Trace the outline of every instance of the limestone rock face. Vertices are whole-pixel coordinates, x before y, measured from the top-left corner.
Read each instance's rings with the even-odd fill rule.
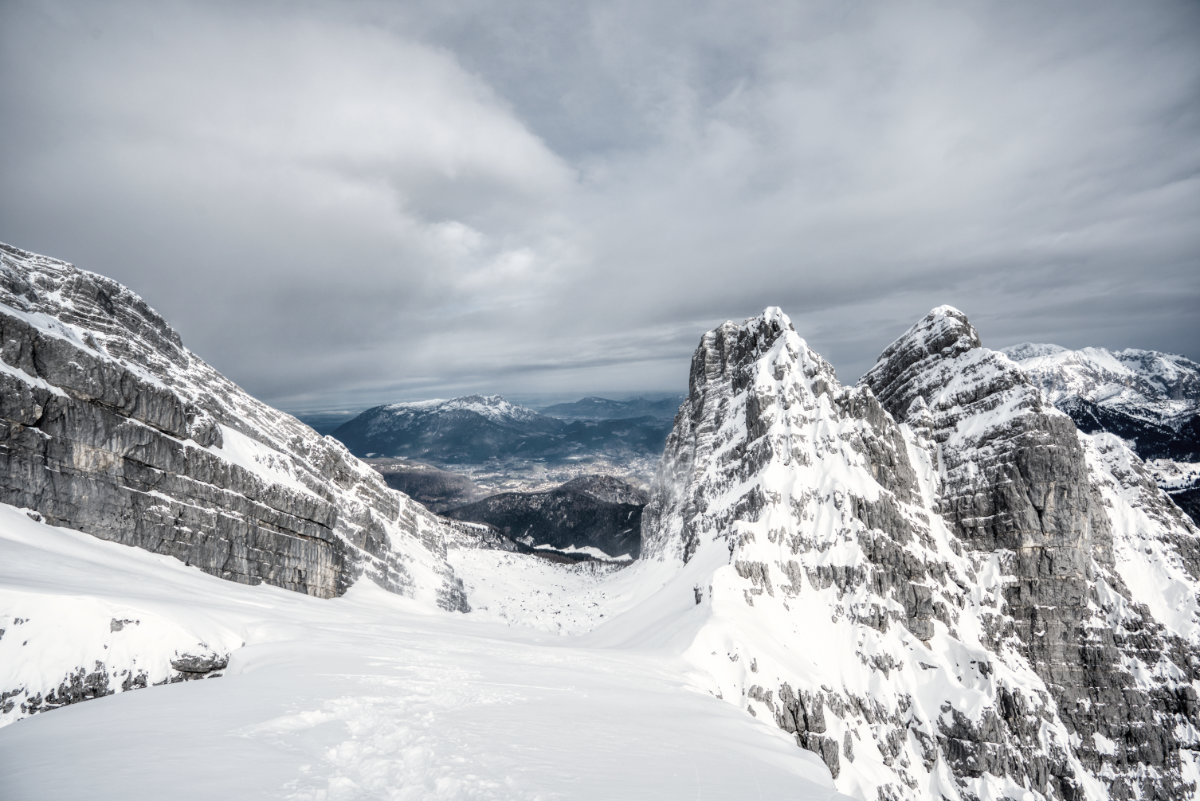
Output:
[[[1182,642],[1135,602],[1114,563],[1113,527],[1074,423],[1048,403],[1024,371],[1002,354],[981,347],[977,334],[960,312],[944,308],[932,312],[886,350],[878,363],[863,379],[896,419],[906,422],[912,412],[929,431],[939,457],[942,480],[937,509],[964,543],[977,552],[999,554],[1005,577],[1006,609],[1022,648],[1049,689],[1070,729],[1085,742],[1075,750],[1086,768],[1097,773],[1125,773],[1111,785],[1114,798],[1161,791],[1164,786],[1140,777],[1148,767],[1169,774],[1179,770],[1178,750],[1196,744],[1194,731],[1177,740],[1178,693],[1192,694],[1188,681],[1196,675],[1195,643]],[[1195,569],[1195,531],[1177,512],[1164,526],[1179,532],[1172,550]],[[1135,678],[1136,666],[1152,672],[1165,664],[1172,666],[1166,687],[1145,686]],[[1174,507],[1149,486],[1143,506],[1161,515]],[[1112,615],[1114,595],[1133,603],[1119,615]],[[1119,484],[1127,488],[1134,480],[1132,470]],[[1097,735],[1113,747],[1096,747]]]
[[[142,300],[118,283],[58,261],[0,244],[0,502],[38,512],[47,522],[175,557],[215,575],[243,583],[265,582],[322,598],[338,595],[363,574],[389,589],[452,609],[466,609],[462,587],[444,559],[445,523],[384,483],[383,479],[334,440],[320,436],[291,417],[258,402],[187,350],[174,330]]]
[[[778,725],[825,760],[842,791],[865,798],[1181,798],[1194,791],[1199,720],[1192,683],[1200,666],[1195,583],[1199,534],[1137,468],[1137,457],[1079,433],[1008,358],[984,348],[962,312],[942,306],[891,345],[858,387],[845,387],[777,309],[705,334],[692,362],[689,395],[681,409],[643,518],[644,555],[696,574],[695,597],[707,618],[688,654],[712,675],[715,693]]]
[[[1090,433],[1108,432],[1126,440],[1146,464],[1158,484],[1195,522],[1200,520],[1200,365],[1182,356],[1154,351],[1127,349],[1116,351],[1093,347],[1071,350],[1054,345],[1028,343],[1004,349],[1004,353],[1018,364],[1056,407],[1070,416],[1082,432]]]

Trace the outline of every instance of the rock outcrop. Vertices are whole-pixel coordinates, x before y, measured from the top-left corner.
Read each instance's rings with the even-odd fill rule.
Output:
[[[1178,355],[1135,349],[1112,351],[1097,347],[1070,350],[1054,345],[1024,344],[1006,348],[1003,352],[1016,362],[1058,409],[1070,416],[1080,430],[1089,433],[1106,432],[1124,438],[1145,462],[1156,481],[1194,521],[1200,521],[1200,364]]]
[[[857,387],[842,386],[830,366],[805,344],[779,309],[705,334],[692,363],[689,389],[643,517],[643,557],[673,563],[696,577],[695,598],[707,617],[688,654],[713,676],[713,691],[794,734],[798,744],[821,755],[843,791],[865,798],[1182,798],[1195,791],[1200,717],[1193,685],[1200,667],[1195,580],[1200,533],[1135,469],[1136,457],[1079,433],[1009,359],[986,348],[960,311],[937,308],[892,345]],[[1121,566],[1113,554],[1129,556],[1149,539],[1152,553]]]
[[[338,595],[363,574],[389,589],[450,609],[466,609],[462,587],[444,559],[446,523],[396,491],[334,440],[320,436],[291,417],[256,401],[185,348],[176,332],[142,300],[118,283],[58,261],[0,244],[0,503],[33,510],[50,523],[175,557],[215,575],[243,583],[264,582],[322,598]]]

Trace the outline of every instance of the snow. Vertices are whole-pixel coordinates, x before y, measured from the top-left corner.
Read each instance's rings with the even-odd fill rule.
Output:
[[[32,386],[49,391],[59,396],[66,397],[66,393],[58,387],[48,383],[43,378],[33,376],[22,370],[0,359],[0,372],[6,373],[15,377],[21,381]]]
[[[1097,752],[1103,754],[1111,756],[1116,754],[1117,750],[1116,743],[1098,732],[1094,732],[1092,736],[1095,748]]]
[[[231,464],[236,465],[258,476],[268,484],[282,485],[298,492],[316,496],[313,492],[293,474],[294,464],[292,460],[276,450],[227,425],[220,425],[223,443],[219,446],[210,446],[206,450]]]
[[[435,399],[391,404],[384,407],[388,411],[399,414],[417,412],[437,414],[456,411],[464,411],[476,414],[494,421],[514,420],[526,420],[539,416],[537,412],[531,409],[513,404],[498,395],[483,396],[473,395],[450,399]]]
[[[961,317],[965,316],[960,310],[953,306],[948,304],[942,304],[932,309],[927,316],[941,317],[946,316],[956,316]]]
[[[544,550],[567,554],[582,554],[597,560],[609,562],[628,562],[633,560],[629,554],[624,554],[613,556],[597,548],[590,546],[576,546],[558,547],[548,544],[532,546],[537,550]]]
[[[1154,477],[1158,485],[1166,491],[1171,492],[1187,489],[1194,486],[1200,485],[1200,462],[1188,462],[1165,459],[1152,459],[1145,462],[1146,468]]]
[[[1101,492],[1113,531],[1113,551],[1116,570],[1128,587],[1134,600],[1146,604],[1154,618],[1176,634],[1195,644],[1200,644],[1200,600],[1196,592],[1196,580],[1180,556],[1180,541],[1189,542],[1193,550],[1200,542],[1200,532],[1182,512],[1172,519],[1154,513],[1161,504],[1161,493],[1136,455],[1116,435],[1101,433],[1090,435],[1078,433],[1095,483]]]
[[[815,756],[796,747],[789,735],[693,687],[686,662],[655,639],[647,646],[613,647],[588,638],[566,638],[427,609],[361,581],[343,598],[323,601],[265,586],[250,587],[223,582],[172,560],[33,521],[20,510],[0,506],[0,627],[8,629],[0,647],[20,650],[15,631],[61,643],[62,649],[28,647],[35,657],[0,660],[6,683],[15,669],[59,676],[93,654],[90,649],[140,626],[109,634],[109,616],[166,623],[182,643],[204,642],[233,652],[224,677],[127,692],[37,715],[0,729],[0,764],[6,801],[154,798],[387,799],[553,799],[836,798],[828,772]],[[159,631],[139,642],[139,661],[175,645]],[[526,587],[542,578],[524,571]]]
[[[1006,348],[1005,352],[1032,378],[1039,384],[1051,402],[1058,405],[1077,397],[1153,423],[1176,425],[1200,409],[1200,365],[1182,356],[1138,349],[1115,351],[1094,347],[1071,350],[1054,345],[1026,344]]]

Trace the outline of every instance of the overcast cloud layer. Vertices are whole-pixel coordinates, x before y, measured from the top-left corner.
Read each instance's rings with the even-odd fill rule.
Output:
[[[932,306],[948,302],[966,311],[992,347],[1028,341],[1161,349],[1200,357],[1200,3],[815,4],[654,2],[68,3],[0,3],[0,239],[111,276],[139,292],[174,324],[191,348],[254,394],[293,410],[485,391],[515,395],[685,389],[689,356],[704,329],[779,304],[805,338],[853,382],[888,343]]]

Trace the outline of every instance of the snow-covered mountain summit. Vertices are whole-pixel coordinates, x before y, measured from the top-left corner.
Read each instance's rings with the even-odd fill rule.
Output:
[[[476,394],[447,400],[437,399],[389,404],[382,408],[395,415],[432,413],[442,415],[457,412],[472,414],[494,421],[528,421],[536,419],[539,415],[534,410],[511,403],[499,395],[480,395]]]
[[[398,492],[336,442],[252,398],[184,347],[177,333],[138,296],[116,282],[56,260],[0,244],[0,502],[33,511],[49,522],[177,558],[221,577],[245,583],[265,582],[324,598],[341,594],[364,572],[386,588],[447,608],[465,608],[461,587],[444,558],[447,525]]]
[[[822,755],[842,791],[864,798],[1085,798],[1178,797],[1195,789],[1198,717],[1192,681],[1197,678],[1197,530],[1158,494],[1129,495],[1132,481],[1088,443],[1009,358],[985,348],[963,313],[940,306],[891,345],[858,387],[845,387],[778,309],[704,334],[692,362],[690,386],[644,516],[644,553],[692,577],[702,621],[688,653],[713,676],[714,692],[793,733],[799,744]]]
[[[499,396],[472,395],[448,400],[434,400],[389,404],[368,409],[335,430],[333,434],[353,452],[363,456],[401,456],[413,458],[429,458],[445,464],[477,463],[526,451],[542,451],[557,444],[563,423],[507,401]]]
[[[1057,407],[1078,399],[1151,423],[1177,429],[1200,412],[1200,365],[1182,356],[1154,351],[1133,349],[1114,351],[1096,347],[1071,350],[1054,345],[1025,343],[1007,348],[1003,351],[1028,373]]]

